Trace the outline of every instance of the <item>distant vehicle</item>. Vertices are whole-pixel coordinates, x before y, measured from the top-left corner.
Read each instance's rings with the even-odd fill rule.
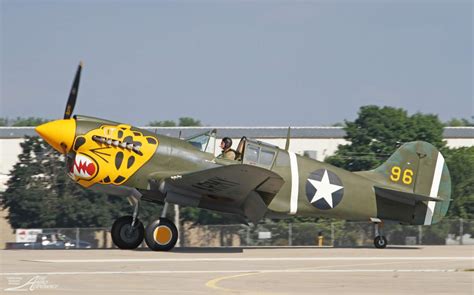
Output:
[[[66,235],[59,233],[42,233],[37,235],[36,242],[17,243],[12,247],[15,249],[65,249],[84,248],[91,248],[91,243],[84,241],[79,240],[78,246],[76,246],[76,240],[66,236]]]

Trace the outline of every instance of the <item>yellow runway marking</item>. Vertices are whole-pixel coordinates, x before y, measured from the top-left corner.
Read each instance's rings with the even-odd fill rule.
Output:
[[[253,294],[251,293],[260,294],[274,294],[272,293],[263,293],[260,291],[241,290],[235,289],[231,289],[220,287],[216,284],[225,280],[233,279],[246,276],[267,274],[272,272],[261,271],[263,272],[254,272],[234,275],[228,276],[219,277],[211,280],[206,283],[206,287],[217,290],[226,292],[239,293],[245,292],[247,294]],[[399,264],[406,264],[411,262],[391,262],[389,263],[376,263],[354,264],[347,264],[327,266],[311,267],[307,267],[287,269],[289,271],[308,270],[327,269],[336,267],[359,266],[372,266],[376,265]]]
[[[257,274],[259,273],[243,273],[245,274],[240,274],[236,275],[219,277],[211,280],[206,283],[206,286],[212,289],[229,292],[241,292],[244,290],[226,289],[228,288],[219,287],[217,284],[222,281],[224,280],[241,277],[246,276],[248,276]]]

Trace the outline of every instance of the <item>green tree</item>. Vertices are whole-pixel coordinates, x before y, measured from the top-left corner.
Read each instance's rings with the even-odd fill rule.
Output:
[[[474,219],[474,146],[469,147],[463,147],[455,149],[449,149],[447,148],[442,151],[446,158],[446,163],[450,171],[452,186],[452,202],[447,216],[454,217],[459,217],[469,219]]]
[[[163,121],[152,121],[148,123],[148,126],[155,127],[175,127],[177,125],[175,121],[171,120],[165,120]]]
[[[202,126],[201,121],[190,117],[182,117],[180,118],[179,119],[179,126],[184,126],[182,127],[189,126]]]
[[[33,117],[24,118],[22,117],[18,117],[15,119],[9,119],[5,117],[1,117],[3,118],[0,118],[0,126],[12,126],[16,127],[33,126],[37,126],[44,123],[48,122],[49,120],[43,118]]]
[[[344,145],[340,145],[335,155],[327,158],[326,161],[336,166],[352,171],[369,170],[379,165],[395,151],[403,143],[417,140],[421,140],[429,142],[438,148],[442,148],[445,144],[442,137],[443,131],[443,125],[436,115],[417,113],[409,117],[405,110],[399,108],[371,106],[362,106],[358,114],[358,118],[354,121],[345,121],[346,125],[344,129],[346,133],[345,139],[351,143]]]
[[[40,125],[49,121],[49,120],[41,118],[36,117],[32,117],[24,118],[18,117],[12,122],[12,126],[18,127],[25,126],[36,126]]]
[[[202,125],[201,121],[190,117],[181,117],[178,119],[178,123],[172,120],[154,121],[149,122],[147,126],[158,127],[173,127],[178,126],[185,127],[198,126],[202,126]]]
[[[446,122],[446,126],[454,127],[469,126],[474,126],[474,123],[468,120],[469,119],[462,118],[460,119],[454,118]]]

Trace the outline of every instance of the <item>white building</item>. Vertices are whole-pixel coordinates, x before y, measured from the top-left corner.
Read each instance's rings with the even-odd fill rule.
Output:
[[[326,157],[334,154],[340,144],[348,144],[344,137],[346,132],[340,127],[291,127],[291,141],[290,150],[300,154],[305,154],[322,162]],[[160,128],[144,127],[147,129],[158,134],[162,134],[174,137],[180,137],[185,138],[217,128],[217,136],[221,138],[227,136],[232,138],[236,146],[242,136],[263,141],[284,148],[288,129],[285,127],[176,127]],[[4,191],[6,182],[10,171],[16,162],[21,151],[20,143],[23,141],[25,136],[37,136],[33,127],[0,127],[0,191]],[[444,130],[444,137],[447,142],[447,146],[454,148],[474,145],[474,127],[446,127]]]
[[[306,153],[309,156],[321,161],[328,156],[333,155],[339,145],[348,143],[344,139],[345,131],[339,127],[293,127],[291,133],[291,141],[290,150],[302,154]],[[170,128],[146,128],[153,132],[170,136],[177,137],[181,134],[182,139],[188,137],[214,129],[217,129],[217,136],[220,138],[226,136],[231,137],[236,145],[242,136],[255,139],[275,145],[284,148],[286,141],[287,131],[287,127],[175,127]],[[16,162],[21,151],[20,143],[24,141],[24,136],[37,136],[33,127],[0,127],[0,192],[6,189],[5,185],[9,177],[9,173]],[[444,136],[448,146],[453,148],[458,147],[474,145],[474,127],[449,127],[444,129]],[[8,210],[0,210],[0,248],[4,247],[5,243],[15,241],[15,236],[11,227],[6,218]],[[216,151],[218,153],[219,146]]]

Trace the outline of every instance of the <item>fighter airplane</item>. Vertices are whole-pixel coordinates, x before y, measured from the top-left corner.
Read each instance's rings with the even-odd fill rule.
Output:
[[[381,230],[381,225],[386,221],[412,225],[429,225],[440,221],[445,215],[450,204],[451,184],[449,171],[441,153],[431,144],[420,141],[405,143],[382,165],[370,171],[351,172],[289,151],[290,135],[284,149],[262,142],[243,137],[237,147],[235,160],[216,157],[209,147],[216,136],[215,130],[184,140],[160,135],[122,123],[79,115],[72,116],[77,96],[82,66],[82,62],[77,70],[67,103],[64,118],[37,126],[36,131],[52,147],[66,156],[67,172],[72,179],[83,187],[123,196],[130,196],[134,202],[133,215],[118,218],[112,225],[111,233],[114,244],[122,249],[133,249],[139,246],[144,238],[150,250],[167,251],[174,247],[178,238],[177,227],[165,216],[169,203],[197,207],[238,215],[254,223],[265,217],[276,218],[299,216],[336,218],[354,221],[366,221],[375,224],[374,247],[385,248],[388,242]],[[161,217],[145,227],[138,217],[141,200],[165,204]]]

